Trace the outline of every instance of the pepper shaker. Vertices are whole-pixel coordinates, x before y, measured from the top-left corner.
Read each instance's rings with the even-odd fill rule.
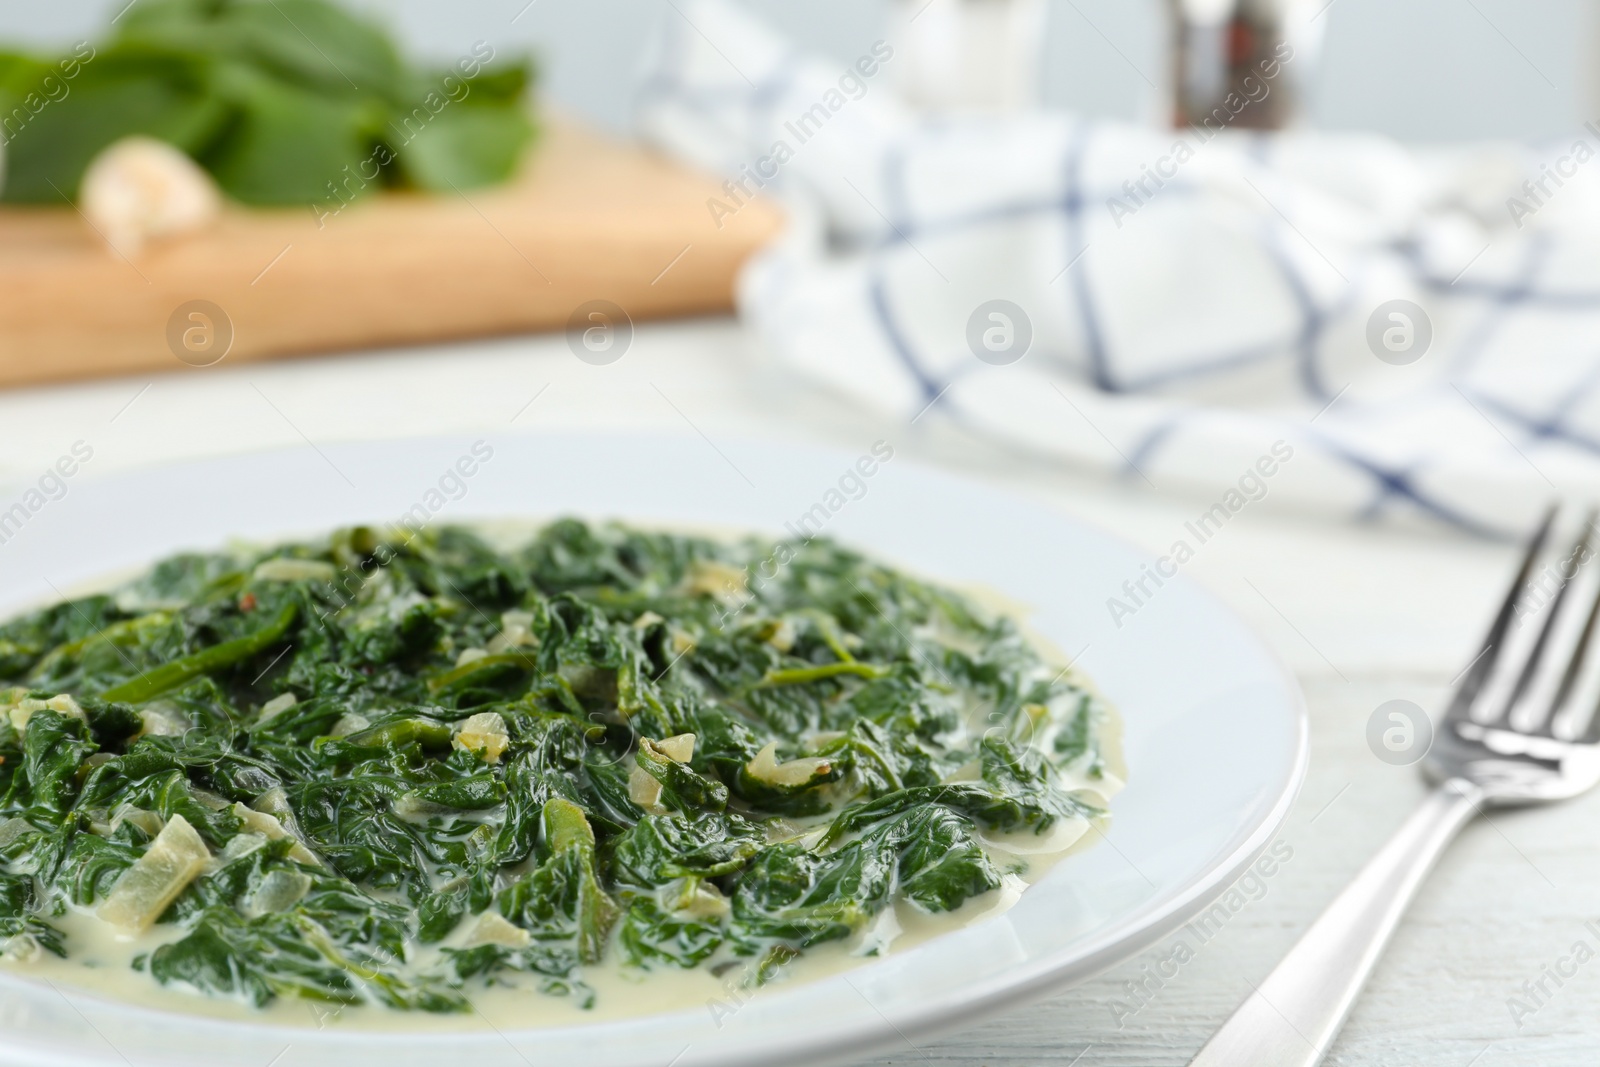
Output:
[[[1326,0],[1167,0],[1171,31],[1173,125],[1179,127],[1278,129],[1295,124],[1303,115],[1304,89],[1319,45]]]

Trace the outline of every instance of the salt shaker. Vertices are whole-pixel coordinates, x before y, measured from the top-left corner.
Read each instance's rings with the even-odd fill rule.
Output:
[[[893,0],[889,16],[888,38],[896,50],[894,60],[888,66],[900,96],[912,106],[929,111],[1010,111],[1038,105],[1047,0]]]

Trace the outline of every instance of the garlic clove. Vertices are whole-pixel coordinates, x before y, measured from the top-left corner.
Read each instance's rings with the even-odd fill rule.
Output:
[[[103,236],[114,251],[128,257],[137,254],[148,240],[191,232],[207,226],[219,214],[221,197],[211,177],[185,154],[170,145],[148,137],[130,136],[111,144],[96,156],[85,172],[80,189],[79,206],[91,225]]]

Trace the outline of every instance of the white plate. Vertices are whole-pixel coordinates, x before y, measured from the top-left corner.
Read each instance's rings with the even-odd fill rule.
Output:
[[[1052,992],[1116,963],[1171,932],[1220,894],[1271,841],[1302,782],[1308,730],[1299,688],[1239,620],[1182,577],[1167,581],[1135,616],[1114,625],[1105,601],[1148,562],[1138,551],[1033,502],[895,458],[876,471],[857,500],[832,494],[858,455],[772,445],[673,438],[569,435],[491,439],[492,457],[464,479],[459,500],[431,491],[474,442],[465,438],[366,443],[238,456],[150,469],[98,480],[79,474],[64,498],[47,502],[0,551],[0,612],[9,613],[105,572],[142,564],[177,549],[301,534],[356,521],[391,520],[420,503],[438,522],[562,514],[750,529],[780,534],[815,505],[838,505],[825,532],[885,559],[950,582],[985,585],[1036,608],[1031,624],[1079,663],[1123,715],[1130,784],[1114,801],[1110,835],[1056,867],[1003,915],[827,980],[768,991],[719,1022],[705,1009],[559,1029],[450,1034],[296,1031],[167,1014],[113,1003],[0,975],[0,1063],[31,1066],[160,1062],[168,1067],[263,1064],[289,1044],[277,1067],[420,1067],[469,1057],[474,1067],[636,1067],[811,1064],[860,1057]]]

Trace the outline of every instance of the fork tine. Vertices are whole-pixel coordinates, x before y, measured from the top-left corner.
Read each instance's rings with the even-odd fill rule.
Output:
[[[1537,722],[1514,722],[1520,704],[1529,693],[1550,649],[1552,637],[1563,622],[1563,609],[1577,575],[1590,557],[1596,514],[1592,511],[1585,519],[1583,530],[1564,562],[1572,565],[1564,573],[1558,568],[1559,584],[1546,612],[1546,616],[1513,688],[1501,709],[1491,709],[1484,722],[1493,723],[1503,720],[1513,728],[1548,733],[1549,725],[1560,705],[1560,701],[1552,701],[1548,707],[1534,709],[1538,715]],[[1574,663],[1580,658],[1584,647],[1581,643],[1575,650]]]
[[[1587,663],[1589,649],[1593,635],[1600,620],[1600,588],[1596,588],[1593,603],[1578,641],[1578,645],[1572,661],[1564,675],[1553,705],[1549,721],[1553,724],[1555,717],[1566,705],[1571,696],[1576,683]],[[1589,743],[1600,741],[1600,707],[1596,708],[1580,739]]]
[[[1536,561],[1542,552],[1552,530],[1559,508],[1559,503],[1552,503],[1530,540],[1505,600],[1495,618],[1477,656],[1467,669],[1449,705],[1444,719],[1451,721],[1466,720],[1475,699],[1499,658],[1506,635],[1515,617],[1515,610]]]

